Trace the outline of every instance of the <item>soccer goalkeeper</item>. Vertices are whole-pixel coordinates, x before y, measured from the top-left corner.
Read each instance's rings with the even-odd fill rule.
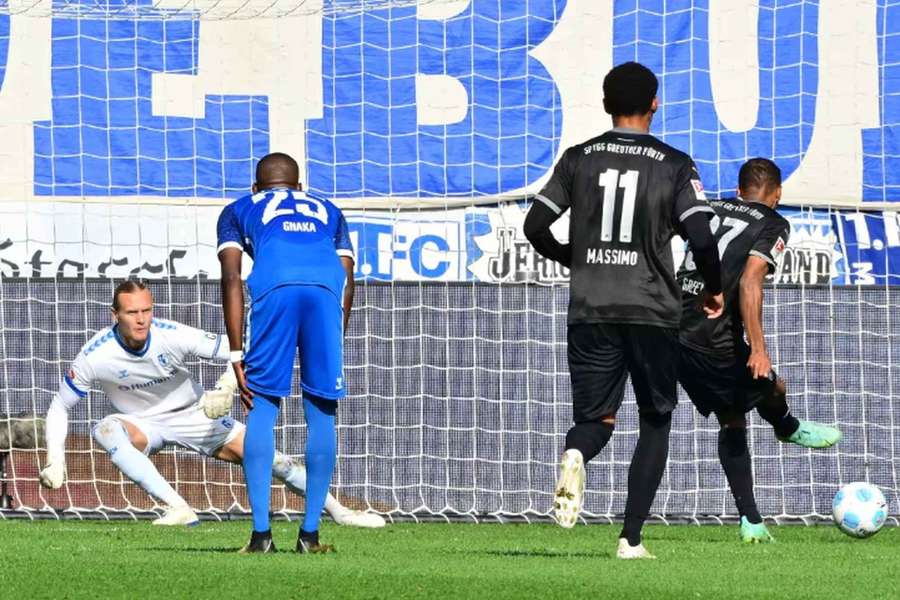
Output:
[[[50,405],[46,418],[47,464],[40,474],[40,484],[53,489],[61,487],[65,476],[65,443],[68,427],[68,413],[96,382],[105,393],[117,412],[102,419],[92,430],[93,439],[108,452],[113,463],[130,479],[167,506],[164,515],[154,521],[155,525],[194,525],[199,518],[187,503],[160,474],[148,457],[168,445],[175,445],[237,464],[242,464],[245,426],[228,416],[237,385],[231,367],[226,368],[215,389],[205,392],[192,378],[184,363],[188,356],[225,360],[229,357],[228,345],[221,336],[173,322],[153,318],[153,299],[149,288],[140,281],[125,281],[114,290],[112,309],[115,324],[98,332],[81,350],[71,365]],[[380,515],[350,510],[329,494],[323,507],[338,524],[362,527],[382,527],[386,523]],[[294,492],[305,495],[306,470],[287,456],[276,452],[271,472]]]

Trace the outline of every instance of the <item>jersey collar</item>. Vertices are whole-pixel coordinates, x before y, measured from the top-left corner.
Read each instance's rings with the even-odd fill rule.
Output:
[[[609,130],[610,132],[615,133],[635,135],[650,135],[649,133],[639,129],[627,127],[615,127]]]
[[[118,326],[116,323],[112,329],[115,338],[120,347],[128,353],[134,356],[141,357],[145,355],[149,348],[151,339],[151,332],[148,331],[147,339],[143,347],[139,350],[135,350],[126,345],[120,336],[118,330]]]

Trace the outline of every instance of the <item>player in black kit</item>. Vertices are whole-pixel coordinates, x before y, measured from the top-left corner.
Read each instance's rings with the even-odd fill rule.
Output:
[[[772,540],[758,511],[753,493],[751,463],[747,442],[745,413],[756,407],[759,414],[773,426],[778,439],[812,448],[829,448],[841,439],[840,431],[832,427],[797,419],[791,415],[786,400],[784,381],[773,372],[767,351],[762,326],[763,281],[768,272],[775,269],[777,260],[785,248],[790,231],[789,223],[774,210],[781,197],[781,171],[771,160],[756,157],[744,163],[739,172],[738,199],[709,202],[717,214],[711,222],[721,258],[721,284],[725,299],[724,312],[719,319],[709,321],[698,305],[705,283],[689,251],[678,274],[683,301],[680,341],[682,348],[679,379],[699,412],[705,416],[715,413],[720,423],[718,453],[741,518],[740,536],[744,542],[766,542]],[[745,330],[749,346],[744,340]]]
[[[570,299],[568,314],[568,358],[572,389],[574,426],[567,433],[555,495],[555,514],[560,526],[573,527],[582,507],[586,464],[602,450],[612,435],[616,414],[622,402],[626,377],[630,372],[640,414],[640,433],[629,471],[625,520],[616,555],[621,558],[653,558],[641,542],[641,532],[666,465],[671,414],[677,402],[678,328],[681,316],[680,292],[674,274],[670,240],[676,232],[687,238],[693,247],[695,260],[707,283],[704,292],[704,307],[710,318],[720,315],[724,301],[720,291],[719,259],[708,221],[713,214],[706,200],[700,179],[691,157],[649,135],[650,122],[657,107],[657,79],[649,69],[632,61],[613,68],[603,82],[605,111],[612,116],[614,129],[565,151],[552,176],[531,207],[524,223],[525,235],[539,253],[571,268]],[[569,244],[559,244],[549,227],[565,210],[571,210]]]

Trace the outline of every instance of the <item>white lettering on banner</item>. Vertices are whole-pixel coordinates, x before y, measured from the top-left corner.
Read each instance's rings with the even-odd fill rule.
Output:
[[[356,278],[381,280],[427,280],[450,281],[465,279],[465,210],[419,212],[407,219],[396,216],[374,216],[370,213],[351,211],[345,212],[350,232],[350,237],[356,251]]]
[[[519,282],[532,281],[546,283],[560,283],[567,282],[569,278],[569,269],[538,254],[524,236],[522,229],[526,212],[516,204],[507,204],[498,209],[474,209],[469,212],[474,217],[481,217],[489,222],[489,231],[473,238],[476,249],[468,248],[481,253],[477,258],[470,256],[468,270],[477,280],[492,282]],[[567,212],[552,225],[551,230],[558,240],[565,242],[568,235],[569,213]]]
[[[884,221],[886,242],[888,247],[900,247],[900,213],[891,211],[882,212]]]

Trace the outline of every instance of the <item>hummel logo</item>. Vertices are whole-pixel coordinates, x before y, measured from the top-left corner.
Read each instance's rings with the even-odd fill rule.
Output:
[[[118,372],[118,378],[120,379],[124,379],[128,377],[129,373],[127,369],[123,369]]]

